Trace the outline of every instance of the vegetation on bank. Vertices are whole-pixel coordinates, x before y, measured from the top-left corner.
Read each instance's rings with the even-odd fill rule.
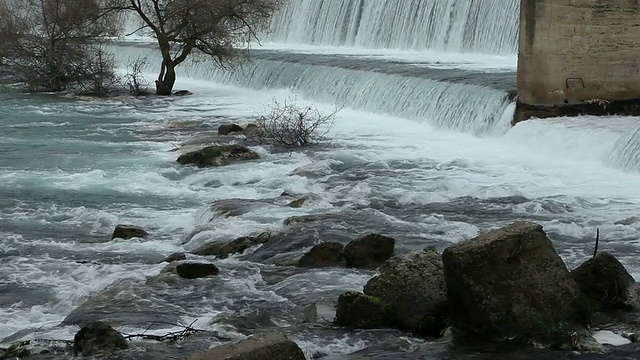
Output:
[[[59,92],[71,89],[84,94],[105,95],[116,89],[127,88],[135,93],[143,88],[136,77],[124,86],[114,73],[114,56],[105,51],[105,45],[114,37],[133,34],[149,35],[156,39],[162,64],[155,82],[157,95],[171,95],[176,79],[175,68],[191,57],[209,57],[219,66],[230,68],[240,60],[252,41],[259,41],[258,36],[266,27],[270,18],[280,4],[279,0],[52,0],[0,0],[0,61],[3,71],[23,83],[29,91]],[[132,33],[125,34],[126,23],[133,18],[138,26]],[[134,75],[141,72],[141,65],[133,63]]]
[[[215,65],[230,70],[245,58],[251,42],[259,41],[259,36],[266,28],[271,17],[281,4],[281,0],[0,0],[0,75],[22,85],[24,90],[30,92],[70,92],[81,95],[104,96],[126,93],[137,96],[150,94],[144,72],[148,63],[148,58],[131,59],[127,65],[127,73],[120,78],[116,73],[114,56],[106,50],[110,40],[126,35],[139,34],[151,36],[158,43],[158,55],[162,60],[155,83],[155,95],[172,95],[176,79],[176,68],[188,59],[210,58]],[[333,123],[338,110],[323,115],[316,107],[301,106],[290,100],[282,103],[276,101],[256,119],[257,127],[247,135],[255,143],[289,147],[312,145],[324,140]],[[138,26],[127,34],[125,29],[133,23]]]

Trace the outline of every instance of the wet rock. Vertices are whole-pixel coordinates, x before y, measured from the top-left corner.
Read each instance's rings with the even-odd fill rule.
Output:
[[[242,132],[244,129],[240,126],[236,124],[227,124],[219,126],[218,131],[218,135],[222,135],[221,136],[230,134],[236,132]]]
[[[201,278],[209,276],[217,275],[219,273],[219,269],[213,264],[207,263],[184,262],[177,264],[176,268],[176,272],[180,277],[188,279],[194,279]]]
[[[290,340],[284,335],[276,333],[266,333],[252,336],[239,342],[231,344],[227,344],[215,347],[203,353],[192,356],[189,360],[264,360],[268,359],[293,360],[306,360],[305,356],[303,352],[296,343]]]
[[[187,90],[179,90],[173,93],[175,94],[173,95],[178,96],[184,96],[193,95],[193,93]]]
[[[192,164],[198,167],[221,166],[227,165],[234,162],[258,159],[259,155],[255,152],[245,147],[238,145],[222,145],[220,146],[211,146],[195,151],[190,152],[180,156],[177,160],[177,162],[184,165],[187,164]]]
[[[186,254],[185,254],[181,252],[177,252],[170,255],[165,259],[162,261],[170,263],[176,261],[181,261],[186,260]]]
[[[631,217],[621,220],[615,222],[614,224],[617,225],[621,225],[630,226],[635,224],[640,223],[640,216],[631,216]]]
[[[334,242],[325,242],[320,244],[316,245],[299,260],[298,265],[300,267],[318,267],[339,266],[344,264],[344,259],[342,253],[344,247],[342,244]]]
[[[606,310],[610,309],[625,310],[631,310],[638,309],[639,286],[632,276],[628,273],[624,266],[612,255],[605,252],[601,252],[585,262],[571,272],[571,275],[578,285],[583,294],[584,294],[596,304],[599,309]]]
[[[331,214],[312,214],[314,215],[293,216],[288,218],[284,220],[283,224],[287,226],[293,226],[291,225],[301,224],[320,221],[332,218],[334,216]]]
[[[74,337],[74,356],[92,356],[101,353],[111,353],[119,350],[128,348],[128,344],[124,337],[109,325],[107,323],[98,321],[88,324],[78,331]]]
[[[317,305],[314,303],[305,307],[302,320],[302,323],[310,323],[314,322],[318,320],[318,312]]]
[[[352,241],[346,245],[343,251],[343,255],[346,261],[347,267],[366,268],[373,269],[381,265],[393,255],[395,240],[390,237],[377,234],[369,234]]]
[[[143,238],[149,235],[144,229],[133,225],[117,225],[114,230],[111,239],[120,238],[125,240],[133,238]]]
[[[507,338],[517,336],[527,337],[531,334],[546,332],[550,329],[572,321],[579,315],[575,303],[580,291],[540,225],[529,222],[517,222],[511,225],[487,233],[446,249],[443,254],[443,259],[447,298],[451,311],[450,318],[456,341],[471,342],[502,341]]]
[[[336,310],[336,317],[335,322],[340,325],[352,328],[363,329],[383,328],[392,326],[394,318],[393,309],[389,304],[387,304],[381,299],[357,292],[348,292],[341,295],[338,299]]]
[[[27,340],[12,344],[5,350],[0,349],[0,359],[18,359],[27,357],[32,355],[31,349],[29,347],[30,343],[31,342]]]
[[[233,254],[242,253],[248,248],[262,244],[269,240],[270,236],[265,233],[254,237],[248,236],[235,239],[231,241],[217,241],[202,246],[191,252],[194,254],[204,256],[215,256],[223,259],[228,257]]]
[[[395,323],[401,328],[414,332],[430,336],[439,337],[445,328],[449,310],[447,304],[443,265],[441,256],[433,250],[426,250],[409,254],[405,256],[397,256],[384,263],[380,268],[381,274],[370,280],[364,287],[364,293],[371,296],[377,297],[394,308]]]
[[[307,197],[301,197],[301,198],[294,200],[288,203],[287,206],[294,208],[299,208],[303,206],[304,204],[308,199]]]

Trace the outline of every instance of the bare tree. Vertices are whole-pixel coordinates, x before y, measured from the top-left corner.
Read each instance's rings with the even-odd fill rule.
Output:
[[[105,12],[116,11],[130,11],[140,18],[140,28],[133,32],[144,31],[150,32],[157,40],[162,58],[162,63],[159,75],[156,81],[156,94],[161,95],[170,95],[176,80],[175,68],[185,61],[192,53],[211,57],[221,66],[229,66],[242,49],[247,49],[251,41],[258,40],[258,33],[265,28],[271,16],[283,0],[112,0],[112,4],[105,8]]]
[[[103,3],[110,0],[0,0],[0,53],[3,57],[3,65],[11,69],[15,76],[26,83],[31,90],[62,91],[70,84],[81,82],[88,84],[95,75],[106,76],[110,72],[104,66],[113,66],[113,61],[107,58],[100,43],[104,41],[106,36],[116,34],[119,22],[115,21],[113,17],[102,13]],[[101,74],[93,73],[97,69]]]
[[[272,104],[266,109],[265,113],[261,115],[256,119],[257,127],[248,132],[248,140],[254,143],[280,146],[283,147],[300,147],[318,144],[325,140],[327,134],[333,125],[340,108],[335,108],[332,112],[324,113],[314,106],[306,106],[296,103],[295,99],[289,99],[282,102],[273,99]]]

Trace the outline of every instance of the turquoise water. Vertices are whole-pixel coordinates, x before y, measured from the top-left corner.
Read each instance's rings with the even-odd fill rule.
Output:
[[[161,334],[175,329],[168,324],[197,322],[197,326],[229,341],[257,331],[284,330],[304,348],[309,358],[383,347],[387,338],[400,336],[392,331],[355,333],[320,323],[300,324],[303,309],[313,302],[330,319],[335,299],[345,291],[360,290],[374,272],[336,268],[301,271],[289,265],[311,246],[325,240],[345,242],[371,230],[396,237],[398,254],[435,244],[439,249],[516,220],[532,220],[541,223],[570,268],[590,256],[596,226],[602,230],[601,248],[618,255],[636,277],[640,272],[640,219],[634,217],[640,204],[639,173],[618,168],[608,160],[618,141],[638,126],[639,118],[582,118],[524,122],[513,128],[503,127],[512,106],[506,103],[504,89],[486,89],[490,98],[497,92],[499,100],[480,109],[464,99],[479,87],[461,82],[448,90],[446,101],[456,103],[455,88],[463,88],[462,106],[452,113],[413,112],[409,119],[394,111],[393,95],[378,86],[373,107],[360,102],[351,80],[364,78],[362,73],[306,63],[306,76],[320,76],[332,71],[345,78],[344,89],[323,89],[324,82],[301,87],[296,76],[287,76],[286,61],[257,62],[249,74],[240,72],[232,76],[206,71],[206,64],[186,65],[177,85],[195,92],[189,97],[89,99],[65,95],[0,93],[0,275],[0,346],[22,338],[72,339],[79,321],[106,319],[133,333],[147,328],[152,321],[163,322],[152,329]],[[354,94],[352,108],[346,103],[324,145],[306,150],[285,151],[263,146],[252,147],[262,159],[208,170],[181,166],[174,162],[181,152],[211,143],[243,142],[241,137],[217,137],[218,125],[233,122],[247,125],[275,98],[283,100],[296,94],[300,103],[317,105],[322,111],[334,109],[326,94],[332,92]],[[278,242],[223,260],[190,255],[191,259],[215,263],[222,270],[216,278],[188,281],[159,277],[164,257],[176,251],[190,251],[203,244],[258,233],[266,229],[285,232]],[[145,240],[110,240],[112,229],[120,223],[140,225],[152,234]],[[326,214],[323,222],[285,227],[284,218],[308,214]],[[488,117],[501,130],[476,135],[468,128],[482,127]],[[436,109],[439,98],[425,98],[424,103],[412,102],[416,109]],[[286,206],[289,201],[306,194],[311,199],[299,210]],[[406,347],[425,341],[404,337]],[[474,76],[492,79],[496,75],[479,73]],[[375,75],[371,79],[403,80]],[[283,190],[294,196],[281,198]]]

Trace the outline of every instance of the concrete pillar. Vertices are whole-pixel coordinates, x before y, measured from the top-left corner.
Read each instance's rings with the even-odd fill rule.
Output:
[[[612,103],[630,104],[640,99],[640,0],[521,0],[521,14],[518,75],[518,99],[523,108],[546,108],[550,107],[578,109],[580,113],[589,113],[588,108],[602,107]]]

